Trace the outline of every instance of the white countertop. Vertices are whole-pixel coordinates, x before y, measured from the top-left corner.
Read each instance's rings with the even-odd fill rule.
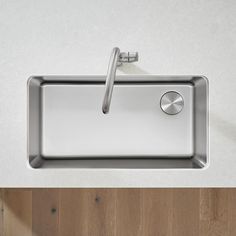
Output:
[[[52,0],[30,1],[32,0],[10,1],[0,0],[0,179],[0,187],[180,187],[210,187],[214,186],[225,187],[236,187],[236,16],[236,4],[234,0],[199,1],[155,0],[151,1],[141,0],[105,0],[101,1],[93,0],[81,1]],[[27,156],[27,79],[32,75],[63,75],[106,74],[110,53],[113,46],[118,46],[123,50],[138,51],[141,59],[134,65],[123,66],[117,73],[123,74],[197,75],[204,75],[208,77],[210,85],[210,164],[208,168],[202,170],[196,169],[192,170],[147,169],[33,169],[29,167]]]

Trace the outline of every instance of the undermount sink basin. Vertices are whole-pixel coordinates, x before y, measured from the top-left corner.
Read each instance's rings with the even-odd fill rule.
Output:
[[[116,76],[109,115],[102,112],[102,103],[104,92],[105,76],[41,76],[31,77],[28,82],[28,153],[30,165],[34,168],[166,168],[204,168],[208,162],[208,85],[206,77],[196,76],[165,76],[134,75],[132,76]],[[168,105],[164,104],[164,96],[172,91],[182,99],[181,109],[175,114],[168,114]]]

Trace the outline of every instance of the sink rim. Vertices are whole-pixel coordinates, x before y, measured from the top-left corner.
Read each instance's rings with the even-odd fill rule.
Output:
[[[209,153],[209,82],[206,76],[201,76],[177,75],[171,76],[173,75],[147,75],[117,75],[116,79],[115,84],[131,84],[136,83],[140,84],[161,83],[189,83],[193,84],[194,82],[193,80],[201,79],[205,85],[206,93],[205,101],[206,109],[206,161],[199,169],[203,170],[209,167],[210,162]],[[27,151],[28,160],[30,163],[30,167],[33,168],[42,167],[43,163],[49,161],[47,160],[39,161],[39,164],[34,166],[34,165],[30,159],[30,125],[30,110],[29,106],[30,100],[29,92],[31,84],[36,82],[37,86],[41,86],[44,82],[49,83],[59,82],[62,83],[77,83],[94,84],[98,83],[101,84],[105,84],[105,80],[106,76],[104,75],[75,75],[71,76],[71,75],[66,76],[66,75],[59,76],[55,75],[51,75],[47,76],[30,76],[27,82],[27,92],[28,90],[27,96],[28,100],[27,107]],[[170,167],[169,169],[177,169],[174,167]],[[114,167],[114,169],[120,169],[115,167]],[[100,166],[99,169],[103,169]],[[157,169],[156,167],[152,169]],[[190,169],[195,169],[194,167]]]

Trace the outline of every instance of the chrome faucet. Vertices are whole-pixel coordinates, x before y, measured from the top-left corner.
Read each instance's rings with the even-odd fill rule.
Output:
[[[123,62],[124,63],[129,63],[133,62],[138,61],[138,52],[120,52],[120,49],[116,47],[114,48],[113,48],[110,59],[108,69],[105,86],[105,93],[102,108],[103,113],[106,114],[109,112],[110,105],[112,96],[112,93],[114,85],[114,81],[115,79],[117,66],[121,66]]]

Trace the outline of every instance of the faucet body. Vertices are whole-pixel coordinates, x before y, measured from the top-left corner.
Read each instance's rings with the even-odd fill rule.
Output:
[[[109,112],[114,84],[116,73],[117,66],[121,66],[123,62],[124,63],[129,63],[133,62],[138,61],[138,53],[136,52],[120,52],[120,50],[118,47],[114,47],[116,48],[113,48],[110,58],[108,69],[105,86],[105,93],[103,101],[102,110],[104,114],[107,114]]]
[[[120,49],[118,48],[113,48],[110,58],[106,80],[105,87],[105,93],[103,103],[102,110],[104,114],[108,113],[109,111],[112,95],[113,89],[117,66],[119,62]]]

